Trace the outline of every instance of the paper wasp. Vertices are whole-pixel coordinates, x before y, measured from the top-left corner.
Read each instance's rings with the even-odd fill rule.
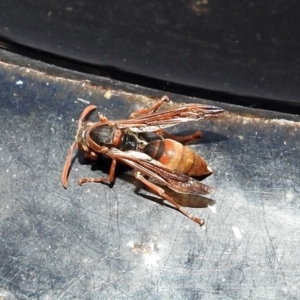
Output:
[[[78,128],[75,141],[70,148],[62,173],[62,184],[67,189],[67,180],[73,151],[76,147],[85,153],[85,157],[93,160],[102,155],[109,157],[112,161],[108,177],[92,178],[83,178],[78,181],[79,185],[89,182],[113,182],[115,178],[115,169],[118,161],[132,167],[134,177],[140,180],[150,190],[169,202],[190,219],[202,226],[204,221],[193,216],[185,210],[164,190],[163,185],[180,194],[203,195],[211,193],[213,189],[192,177],[200,176],[205,177],[213,173],[203,158],[181,143],[201,137],[201,132],[196,132],[188,136],[181,137],[172,135],[162,129],[186,122],[217,117],[224,112],[221,108],[200,104],[185,104],[173,109],[162,111],[156,110],[165,102],[170,100],[166,95],[150,108],[141,109],[130,115],[129,119],[119,120],[108,120],[104,115],[99,115],[99,122],[92,122],[87,120],[91,113],[97,108],[94,104],[85,108],[78,121]],[[152,140],[147,133],[152,133],[157,136],[157,140]]]

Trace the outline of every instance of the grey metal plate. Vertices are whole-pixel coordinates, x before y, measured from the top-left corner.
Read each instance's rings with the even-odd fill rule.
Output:
[[[81,187],[76,182],[78,178],[108,173],[109,162],[91,171],[91,164],[82,164],[75,159],[69,178],[69,189],[63,189],[60,180],[62,167],[76,131],[76,122],[87,101],[96,105],[109,118],[117,119],[126,117],[137,108],[154,103],[146,97],[123,92],[121,83],[118,90],[112,90],[83,81],[53,76],[24,67],[14,66],[0,62],[1,93],[0,171],[0,230],[1,234],[0,261],[0,295],[7,299],[296,299],[300,297],[299,213],[300,179],[299,163],[300,157],[300,122],[286,120],[287,116],[265,112],[259,112],[223,105],[230,111],[243,111],[245,115],[234,113],[223,119],[198,122],[174,128],[172,132],[188,132],[201,129],[205,138],[189,145],[207,160],[215,173],[203,182],[216,188],[211,197],[216,201],[215,210],[188,208],[190,212],[205,219],[207,225],[201,228],[175,210],[134,193],[135,187],[128,172],[117,177],[113,188],[103,184],[87,184]],[[181,102],[195,102],[203,100],[180,97]],[[180,99],[175,94],[170,99]]]

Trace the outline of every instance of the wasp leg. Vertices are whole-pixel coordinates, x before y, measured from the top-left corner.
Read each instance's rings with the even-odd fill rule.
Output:
[[[79,146],[78,145],[77,141],[75,141],[70,148],[65,164],[62,173],[62,178],[61,176],[62,183],[65,189],[66,187],[67,189],[67,181],[70,168],[72,159],[72,154],[75,148]]]
[[[193,221],[201,226],[204,225],[204,220],[199,218],[197,218],[192,215],[182,208],[176,201],[166,194],[164,190],[155,184],[147,180],[140,172],[136,171],[134,171],[134,176],[145,184],[151,190],[160,196],[165,199],[173,205],[183,214]]]
[[[78,184],[81,185],[85,183],[91,182],[95,183],[106,182],[110,183],[114,181],[115,177],[116,160],[112,160],[112,163],[110,169],[109,175],[108,177],[92,178],[80,178],[82,179],[78,180]]]
[[[155,135],[156,134],[160,136],[163,136],[179,142],[182,143],[190,141],[201,138],[202,137],[202,133],[201,131],[197,131],[190,135],[184,136],[177,136],[169,133],[165,131],[160,129],[160,130],[155,131]]]
[[[91,153],[85,153],[84,156],[85,159],[96,160],[99,156],[93,152],[89,152]]]
[[[158,102],[151,107],[149,108],[144,108],[136,111],[132,113],[129,117],[131,119],[133,119],[141,115],[151,114],[155,112],[164,102],[168,102],[169,100],[168,96],[163,96]]]
[[[113,126],[114,126],[114,122],[112,122],[109,120],[103,115],[99,113],[98,115],[100,123],[107,124]]]

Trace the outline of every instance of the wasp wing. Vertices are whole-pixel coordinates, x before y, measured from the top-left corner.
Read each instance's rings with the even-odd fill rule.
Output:
[[[169,127],[174,126],[178,124],[193,121],[197,121],[203,119],[213,118],[218,117],[225,112],[223,109],[214,106],[199,104],[186,104],[170,110],[162,111],[140,116],[132,119],[126,119],[122,120],[112,121],[113,125],[117,126],[119,128],[130,128],[131,131],[140,133],[145,132],[152,132]]]
[[[122,151],[118,149],[114,148],[110,148],[105,154],[115,160],[122,162],[131,167],[135,170],[140,172],[144,175],[148,176],[157,181],[161,184],[167,186],[171,189],[179,193],[186,194],[192,194],[196,195],[201,194],[209,194],[214,190],[210,187],[193,178],[178,172],[171,170],[162,164],[158,161],[153,159],[146,154],[136,151]]]

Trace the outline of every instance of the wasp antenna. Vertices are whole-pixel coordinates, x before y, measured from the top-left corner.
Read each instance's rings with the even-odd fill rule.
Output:
[[[64,188],[67,188],[67,181],[70,167],[72,158],[73,151],[78,145],[76,140],[71,146],[69,150],[69,152],[63,169],[62,174],[62,184]]]
[[[78,128],[81,128],[82,126],[82,124],[85,118],[95,110],[96,110],[97,106],[93,105],[89,105],[89,106],[85,108],[80,116],[78,123]]]
[[[71,165],[72,155],[75,148],[78,147],[78,143],[76,140],[71,146],[63,169],[62,176],[62,186],[63,184],[64,188],[67,188],[67,182],[69,170]],[[86,117],[94,111],[97,107],[94,105],[90,105],[86,107],[81,114],[78,123],[78,131],[83,126],[83,122]]]

